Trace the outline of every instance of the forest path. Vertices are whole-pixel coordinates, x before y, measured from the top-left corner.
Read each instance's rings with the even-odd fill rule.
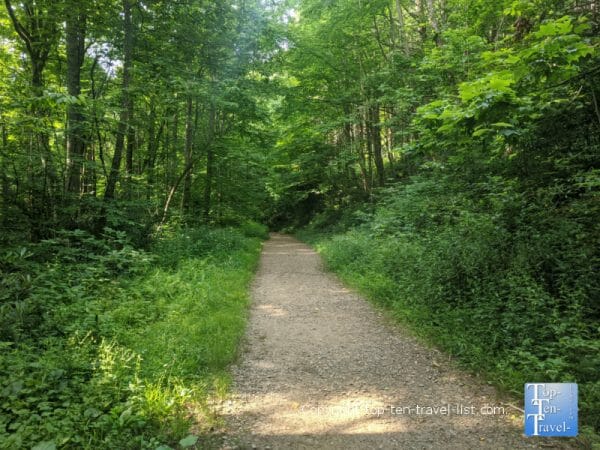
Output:
[[[447,357],[438,351],[426,347],[390,321],[365,300],[341,284],[332,274],[324,272],[319,255],[309,247],[286,235],[273,234],[264,246],[259,270],[252,288],[253,302],[242,357],[233,369],[234,381],[233,394],[222,406],[220,413],[225,417],[228,431],[221,449],[371,449],[386,448],[419,449],[496,449],[537,448],[541,442],[523,438],[520,413],[497,399],[494,389],[451,367]],[[483,415],[480,411],[487,406],[504,407],[506,414]]]

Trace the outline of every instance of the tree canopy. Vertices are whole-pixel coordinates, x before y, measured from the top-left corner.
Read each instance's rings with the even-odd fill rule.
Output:
[[[80,305],[75,286],[105,283],[133,260],[147,268],[144,252],[177,228],[172,251],[156,250],[167,259],[187,254],[185,230],[197,228],[197,253],[225,261],[228,248],[245,261],[245,274],[252,266],[240,231],[227,236],[207,226],[236,226],[250,236],[265,236],[259,222],[279,231],[305,229],[320,236],[337,235],[324,246],[332,267],[345,270],[402,317],[413,314],[441,337],[469,322],[469,342],[457,340],[449,349],[480,370],[499,374],[496,381],[510,389],[534,378],[576,380],[582,385],[585,425],[598,429],[600,285],[597,274],[600,261],[600,110],[599,1],[585,0],[3,0],[0,16],[0,349],[23,346],[32,360],[49,335],[61,342],[89,332],[102,341],[95,309]],[[20,420],[14,410],[0,421],[0,437]],[[53,289],[66,293],[64,305],[47,293]],[[70,268],[63,280],[59,265]]]

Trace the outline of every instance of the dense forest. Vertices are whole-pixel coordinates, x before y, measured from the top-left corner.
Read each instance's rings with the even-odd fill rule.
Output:
[[[319,0],[3,0],[0,17],[0,448],[190,448],[216,421],[209,399],[227,393],[227,366],[236,356],[248,302],[247,290],[267,228],[294,232],[320,249],[328,266],[404,323],[504,390],[521,395],[524,381],[579,382],[580,421],[585,434],[600,428],[600,55],[600,3],[594,0]]]

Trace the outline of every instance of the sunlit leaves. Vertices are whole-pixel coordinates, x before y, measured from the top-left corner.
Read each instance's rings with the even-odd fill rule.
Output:
[[[512,87],[515,83],[515,79],[513,73],[508,71],[492,72],[484,77],[472,82],[462,83],[459,88],[459,94],[462,101],[467,103],[475,99],[481,99],[489,103],[500,98],[510,98],[516,93]]]
[[[533,33],[534,37],[541,38],[559,36],[563,35],[570,34],[573,29],[573,25],[571,20],[569,16],[565,16],[557,20],[550,21],[541,25],[538,30]]]

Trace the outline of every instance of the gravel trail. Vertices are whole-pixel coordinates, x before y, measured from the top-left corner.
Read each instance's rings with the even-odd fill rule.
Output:
[[[472,449],[567,448],[568,442],[530,440],[522,436],[522,413],[498,398],[493,388],[456,369],[443,353],[425,346],[398,326],[390,323],[383,314],[324,270],[319,257],[311,248],[288,236],[274,233],[264,246],[260,266],[252,290],[253,302],[242,356],[233,370],[234,382],[233,395],[221,405],[220,414],[224,416],[227,430],[221,449]]]

